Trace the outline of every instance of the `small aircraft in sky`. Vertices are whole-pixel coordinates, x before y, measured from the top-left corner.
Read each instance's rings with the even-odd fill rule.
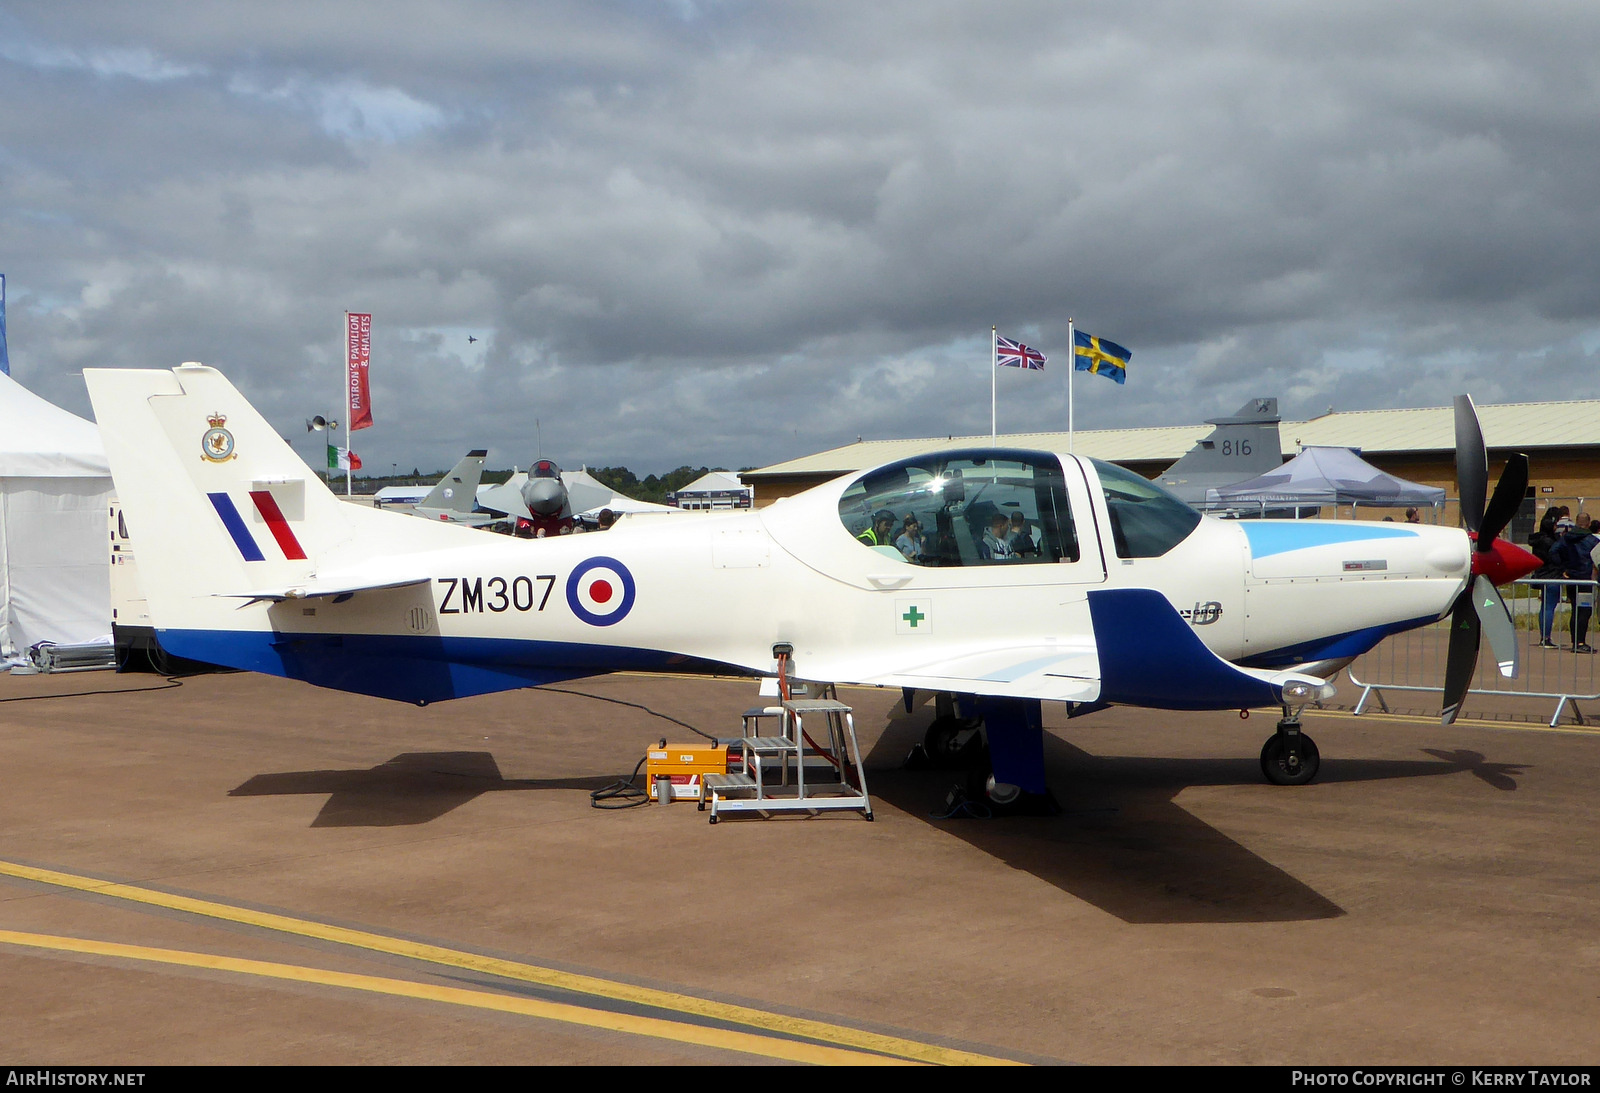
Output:
[[[1074,716],[1117,703],[1170,710],[1281,708],[1282,718],[1260,753],[1264,776],[1283,785],[1314,778],[1320,755],[1300,726],[1300,710],[1335,691],[1328,679],[1388,635],[1451,617],[1443,721],[1453,720],[1472,678],[1484,629],[1506,674],[1517,670],[1515,631],[1495,586],[1532,570],[1538,560],[1498,537],[1524,497],[1528,459],[1512,455],[1487,507],[1487,457],[1470,398],[1456,399],[1458,471],[1465,531],[1445,527],[1345,521],[1223,521],[1203,515],[1149,480],[1107,462],[1054,452],[985,447],[920,455],[841,478],[761,509],[619,526],[605,534],[516,540],[346,504],[330,492],[221,372],[190,363],[168,371],[85,370],[85,377],[139,561],[150,612],[163,649],[183,657],[419,704],[624,670],[715,673],[884,686],[940,696],[927,750],[944,753],[979,721],[990,767],[982,787],[999,804],[1045,793],[1041,703],[1063,702]]]

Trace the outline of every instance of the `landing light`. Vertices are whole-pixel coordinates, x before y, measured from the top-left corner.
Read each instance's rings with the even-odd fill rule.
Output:
[[[1284,701],[1292,703],[1306,703],[1333,696],[1337,690],[1332,684],[1318,684],[1303,680],[1293,680],[1284,685],[1282,690]]]

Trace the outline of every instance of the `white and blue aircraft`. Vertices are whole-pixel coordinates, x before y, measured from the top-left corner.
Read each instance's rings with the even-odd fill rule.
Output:
[[[161,646],[179,656],[419,704],[624,670],[775,675],[782,665],[797,679],[935,692],[945,713],[928,733],[930,751],[948,750],[959,726],[983,725],[994,801],[1045,793],[1040,703],[1064,702],[1075,715],[1115,703],[1178,710],[1282,708],[1283,718],[1261,752],[1264,775],[1282,785],[1309,782],[1320,764],[1315,744],[1299,730],[1299,708],[1334,692],[1327,679],[1387,635],[1453,615],[1444,717],[1451,720],[1470,681],[1484,624],[1508,674],[1516,669],[1514,633],[1495,588],[1538,562],[1497,537],[1524,494],[1527,459],[1513,456],[1486,514],[1487,461],[1470,399],[1456,401],[1464,520],[1473,532],[1430,526],[1334,521],[1223,521],[1204,516],[1142,477],[1105,462],[1066,454],[994,447],[930,453],[839,479],[765,508],[641,526],[625,519],[607,533],[519,541],[350,505],[334,496],[219,371],[195,364],[165,371],[87,370],[85,374]]]

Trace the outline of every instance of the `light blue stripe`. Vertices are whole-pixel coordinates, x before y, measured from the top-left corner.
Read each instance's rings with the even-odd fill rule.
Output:
[[[1246,533],[1253,557],[1257,559],[1280,553],[1326,545],[1417,536],[1417,532],[1400,527],[1364,526],[1316,521],[1290,522],[1266,522],[1242,520],[1237,523]]]
[[[1046,657],[1031,659],[991,673],[978,677],[981,681],[1002,682],[1013,682],[1033,672],[1057,663],[1067,658],[1062,655],[1052,655]]]

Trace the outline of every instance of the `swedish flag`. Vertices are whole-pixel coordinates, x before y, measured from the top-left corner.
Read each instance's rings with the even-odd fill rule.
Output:
[[[1131,351],[1108,340],[1088,335],[1080,330],[1074,330],[1074,366],[1076,370],[1089,372],[1110,378],[1119,384],[1125,384],[1127,363],[1131,358]]]

